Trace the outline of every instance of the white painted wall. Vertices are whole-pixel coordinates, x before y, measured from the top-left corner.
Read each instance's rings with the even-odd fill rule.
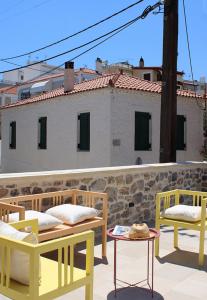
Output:
[[[160,117],[160,95],[151,93],[121,90],[110,88],[55,98],[50,100],[8,109],[2,111],[2,164],[3,172],[12,172],[69,169],[126,165],[135,165],[137,157],[141,157],[143,163],[152,163],[159,162],[159,153],[160,135],[159,131]],[[177,161],[196,160],[198,161],[202,160],[200,153],[203,141],[202,136],[202,113],[195,101],[189,98],[182,97],[178,97],[178,114],[186,115],[187,123],[186,141],[187,147],[185,151],[177,151]],[[134,151],[134,144],[135,118],[135,111],[149,112],[152,117],[152,151]],[[91,130],[90,152],[81,152],[77,151],[77,115],[82,112],[90,112]],[[47,150],[42,150],[38,149],[38,119],[43,116],[47,116],[47,124],[48,128],[47,141]],[[17,144],[16,150],[9,149],[9,125],[11,121],[17,121]],[[120,139],[120,146],[113,146],[113,139]]]
[[[29,68],[23,68],[19,70],[16,70],[8,72],[3,74],[3,81],[8,82],[12,82],[14,83],[19,82],[23,82],[34,79],[36,77],[43,75],[44,73],[52,70],[52,74],[63,72],[64,69],[62,68],[57,68],[56,66],[48,65],[45,63],[39,63]],[[28,64],[33,63],[35,62],[33,61],[29,62],[28,63]],[[23,80],[21,80],[21,75],[23,75]]]
[[[126,91],[114,89],[112,95],[112,139],[120,139],[120,146],[114,146],[111,144],[111,166],[122,165],[132,165],[136,163],[137,157],[141,157],[143,163],[152,163],[159,162],[160,128],[160,101],[161,97],[159,94],[155,94],[143,92]],[[190,98],[182,97],[178,97],[177,113],[186,116],[187,122],[186,142],[187,146],[185,151],[177,151],[177,161],[196,160],[202,160],[200,153],[203,141],[202,134],[202,113],[195,101]],[[135,111],[148,112],[151,114],[152,130],[152,151],[135,151],[134,148],[135,122]]]
[[[9,109],[2,111],[2,167],[5,172],[38,171],[43,170],[53,170],[73,168],[85,168],[103,166],[110,166],[110,98],[108,89],[104,89],[91,92],[57,98],[51,100]],[[90,152],[83,152],[77,151],[77,115],[82,112],[90,112],[91,139],[90,140]],[[47,150],[38,149],[37,145],[38,123],[38,119],[42,116],[47,116],[47,124],[48,128],[47,137]],[[16,150],[9,149],[9,123],[16,120],[17,129],[16,140]]]
[[[3,93],[1,94],[0,95],[0,106],[3,106],[8,104],[15,103],[17,100],[17,95],[15,94]]]

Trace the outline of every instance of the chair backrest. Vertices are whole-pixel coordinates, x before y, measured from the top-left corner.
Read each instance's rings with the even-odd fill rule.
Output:
[[[41,296],[41,300],[45,300],[49,298],[55,298],[69,291],[92,282],[93,278],[94,248],[94,231],[88,231],[86,232],[73,235],[36,245],[29,244],[19,241],[17,241],[0,236],[0,259],[2,267],[0,270],[0,292],[6,296],[18,300],[25,300],[23,299],[38,300]],[[26,287],[21,284],[12,285],[10,277],[11,254],[11,250],[16,250],[28,253],[30,261],[29,282],[29,286]],[[57,273],[52,275],[50,279],[50,288],[48,291],[48,283],[43,282],[39,286],[39,276],[41,271],[39,260],[44,258],[40,256],[52,251],[57,251],[58,255],[56,265]],[[76,244],[86,242],[86,264],[84,276],[82,276],[82,283],[76,283],[78,280],[74,274],[74,249]],[[11,224],[17,229],[21,229],[31,225],[33,232],[37,232],[37,220],[29,220],[27,221],[22,221]],[[49,275],[52,271],[49,268],[45,270]],[[25,287],[29,295],[25,296]],[[70,260],[70,266],[67,265]],[[70,254],[68,260],[68,252]],[[53,265],[56,262],[52,261]]]

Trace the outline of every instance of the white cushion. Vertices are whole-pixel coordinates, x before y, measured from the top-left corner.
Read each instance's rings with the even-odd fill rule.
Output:
[[[178,220],[180,220],[194,222],[201,220],[201,207],[199,206],[181,205],[175,205],[165,210],[162,215],[163,217]]]
[[[27,253],[17,250],[13,250],[12,248],[11,253],[11,262],[10,277],[15,280],[23,284],[28,285],[29,283],[29,267],[30,263],[29,260],[29,256]],[[8,224],[4,223],[5,222],[0,221],[0,236],[3,237],[9,238],[14,240],[23,241],[32,244],[37,244],[38,242],[36,235],[32,233],[21,232],[17,230]],[[1,263],[1,256],[0,259],[0,272],[2,268]]]
[[[54,217],[44,213],[36,211],[30,210],[26,211],[25,212],[25,219],[27,220],[34,219],[38,219],[38,227],[39,231],[42,231],[50,229],[55,227],[63,223],[62,221]],[[9,215],[9,222],[18,222],[19,220],[19,214],[17,213],[13,213]]]
[[[98,215],[98,211],[96,209],[88,207],[76,205],[68,204],[65,204],[57,206],[51,208],[46,211],[46,213],[55,217],[61,220],[65,223],[71,225],[73,225],[83,221],[87,219],[90,219],[95,217]]]

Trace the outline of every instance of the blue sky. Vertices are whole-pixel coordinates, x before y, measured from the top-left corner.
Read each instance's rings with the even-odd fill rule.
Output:
[[[62,38],[79,30],[131,4],[136,1],[130,0],[121,1],[115,0],[89,0],[85,1],[53,0],[32,0],[28,1],[24,0],[2,0],[0,8],[1,37],[0,58],[16,55],[35,49]],[[163,21],[163,14],[155,15],[151,14],[144,20],[139,21],[118,35],[75,61],[75,67],[88,66],[86,67],[95,68],[95,60],[97,56],[110,62],[127,61],[137,66],[140,56],[143,56],[145,60],[145,65],[162,65],[162,43]],[[207,0],[185,0],[187,13],[194,74],[195,80],[205,75],[207,79]],[[61,44],[32,55],[29,59],[44,59],[86,42],[119,26],[140,14],[146,6],[154,4],[157,0],[146,0],[139,5],[86,33],[82,34],[78,37],[69,40]],[[182,0],[179,0],[179,38],[178,69],[185,71],[185,79],[190,79],[190,71],[183,15]],[[61,57],[48,63],[58,65],[71,58],[81,51],[78,51]],[[14,63],[24,65],[29,57],[13,60]],[[0,61],[0,69],[3,70],[13,68],[9,65]]]

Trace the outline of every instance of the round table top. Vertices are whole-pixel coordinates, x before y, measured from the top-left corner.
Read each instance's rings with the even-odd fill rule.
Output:
[[[160,236],[160,232],[157,230],[153,228],[149,228],[150,234],[150,236],[148,237],[135,239],[131,239],[124,236],[117,235],[113,235],[112,233],[114,229],[115,228],[111,228],[107,231],[107,235],[113,239],[115,240],[132,241],[145,241],[152,240]]]

